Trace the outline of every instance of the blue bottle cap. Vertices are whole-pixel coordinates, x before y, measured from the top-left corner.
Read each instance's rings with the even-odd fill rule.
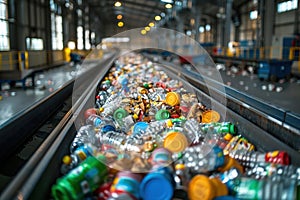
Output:
[[[115,127],[114,127],[111,125],[106,125],[104,126],[103,126],[101,130],[102,130],[103,134],[104,133],[111,131],[115,131]]]
[[[146,122],[138,122],[134,125],[133,132],[134,135],[137,134],[141,133],[142,131],[146,131],[147,127],[148,127],[148,123]]]
[[[100,118],[96,118],[94,121],[94,126],[96,127],[100,125],[102,121]]]
[[[166,200],[171,199],[173,195],[174,189],[172,182],[164,174],[155,172],[153,173],[149,173],[142,181],[140,187],[140,193],[142,197],[143,200],[154,200],[152,199],[159,200]]]
[[[227,196],[219,196],[214,198],[213,200],[238,200],[238,199],[232,196],[231,196],[225,195]]]

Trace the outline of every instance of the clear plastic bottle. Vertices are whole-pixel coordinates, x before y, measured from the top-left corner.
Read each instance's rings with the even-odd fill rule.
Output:
[[[192,173],[205,173],[213,171],[225,164],[225,158],[223,154],[223,150],[219,147],[215,145],[206,144],[202,144],[200,145],[194,146],[186,148],[186,149],[183,153],[183,158],[182,158],[185,164],[189,169]]]
[[[96,148],[100,147],[100,144],[96,134],[95,130],[92,125],[85,125],[80,128],[76,134],[76,135],[70,147],[70,152],[72,153],[79,147],[84,145],[85,144],[91,145],[96,147]]]

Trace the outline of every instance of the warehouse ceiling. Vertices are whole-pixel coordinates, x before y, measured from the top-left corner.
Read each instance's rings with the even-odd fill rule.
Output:
[[[86,0],[85,2],[89,7],[90,19],[92,26],[112,26],[114,30],[125,31],[125,30],[147,26],[150,22],[154,22],[161,27],[174,28],[178,22],[178,20],[183,20],[184,25],[184,29],[188,29],[192,18],[192,22],[198,14],[200,17],[200,24],[205,23],[211,23],[218,18],[225,17],[226,0],[168,0],[171,1],[172,8],[166,8],[167,3],[162,0],[90,0]],[[247,0],[233,0],[233,15],[236,14],[241,6],[250,2]],[[119,21],[123,21],[124,26],[118,29],[117,25]],[[158,22],[154,19],[158,15],[162,18]],[[115,6],[115,2],[120,2],[122,6]],[[122,15],[122,19],[117,19],[117,15]]]

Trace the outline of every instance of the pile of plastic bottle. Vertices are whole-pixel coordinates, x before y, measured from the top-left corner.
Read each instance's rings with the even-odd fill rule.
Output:
[[[137,54],[119,58],[104,79],[99,84],[95,101],[95,107],[85,111],[84,116],[86,124],[79,129],[70,148],[70,154],[63,156],[61,170],[62,175],[52,187],[52,196],[56,199],[122,199],[136,200],[140,199],[151,200],[183,199],[202,200],[211,199],[220,200],[243,199],[300,199],[299,190],[300,168],[290,165],[288,153],[281,151],[277,151],[264,153],[256,151],[254,146],[238,133],[236,126],[229,122],[224,122],[218,112],[208,108],[200,102],[196,95],[186,89],[181,81],[175,79],[164,71],[162,67],[149,61]]]

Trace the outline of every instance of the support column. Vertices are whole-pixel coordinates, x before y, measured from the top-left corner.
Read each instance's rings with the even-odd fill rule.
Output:
[[[199,39],[200,34],[199,30],[200,22],[200,18],[201,20],[200,16],[200,12],[198,13],[196,13],[195,22],[195,26],[194,24],[195,30],[195,40],[198,42],[200,42],[200,37]]]
[[[272,39],[274,31],[275,17],[275,5],[274,1],[270,1],[269,0],[265,1],[265,8],[266,8],[263,16],[262,17],[262,21],[263,21],[262,25],[263,31],[262,30],[263,40],[263,46],[268,47],[270,47],[272,44]]]
[[[294,22],[295,20],[294,29],[294,34],[300,34],[299,23],[300,8],[300,0],[298,0],[298,7],[295,11],[295,18]]]
[[[226,16],[225,20],[224,41],[224,46],[226,46],[227,47],[229,42],[230,42],[231,26],[231,22],[232,10],[232,6],[233,0],[226,0]]]
[[[45,21],[44,25],[45,25],[44,29],[45,27],[45,50],[49,52],[50,51],[52,50],[52,31],[54,31],[55,30],[51,30],[51,15],[50,6],[49,2],[47,3],[45,3],[45,13],[44,11],[45,16],[44,17]],[[47,54],[47,61],[48,63],[52,63],[53,61],[53,55],[51,54]]]
[[[264,35],[265,29],[264,31],[265,17],[265,0],[262,0],[258,1],[258,14],[256,32],[256,47],[259,48],[264,46],[264,39],[265,39]]]
[[[16,10],[16,25],[17,33],[16,37],[17,43],[17,50],[21,51],[25,51],[25,40],[26,34],[24,18],[28,16],[25,13],[25,2],[27,1],[16,1],[18,2],[14,2],[14,3]]]
[[[17,28],[16,11],[16,4],[15,0],[9,0],[8,3],[8,13],[9,31],[10,49],[13,50],[19,50],[18,47],[18,42],[16,38],[18,37],[17,34]]]

